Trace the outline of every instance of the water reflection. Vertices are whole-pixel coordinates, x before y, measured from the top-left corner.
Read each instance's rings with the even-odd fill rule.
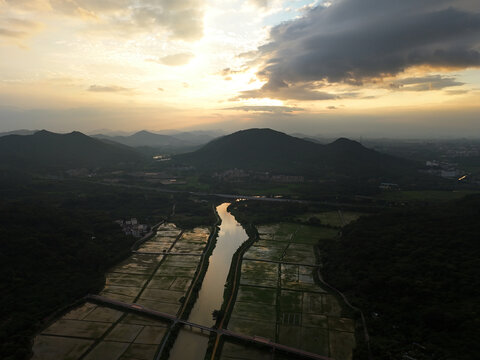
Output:
[[[209,266],[205,275],[198,298],[192,310],[188,319],[191,322],[207,326],[213,326],[215,322],[212,317],[212,312],[217,309],[220,309],[223,301],[224,286],[230,269],[232,257],[236,251],[249,237],[241,226],[227,210],[229,203],[220,204],[216,209],[221,219],[221,223],[216,245],[209,260]],[[186,330],[181,330],[173,347],[170,353],[169,360],[192,360],[203,359],[208,343],[208,334],[203,334]]]

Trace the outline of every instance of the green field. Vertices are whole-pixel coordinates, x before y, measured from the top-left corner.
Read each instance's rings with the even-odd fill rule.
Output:
[[[354,321],[343,316],[342,308],[337,299],[315,282],[314,274],[316,261],[313,245],[319,241],[337,236],[336,229],[292,223],[283,223],[258,227],[260,239],[251,246],[243,257],[239,289],[228,326],[229,330],[252,336],[261,336],[273,341],[339,360],[350,360],[355,346],[354,329]],[[220,359],[255,359],[272,358],[267,351],[250,349],[227,341],[222,350]],[[288,359],[288,355],[275,354],[275,359]],[[349,219],[354,219],[357,215],[352,213]]]

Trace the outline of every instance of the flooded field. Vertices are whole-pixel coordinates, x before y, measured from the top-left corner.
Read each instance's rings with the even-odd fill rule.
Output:
[[[231,315],[227,328],[235,333],[267,339],[287,346],[340,360],[350,360],[355,344],[353,319],[346,317],[338,300],[314,280],[318,266],[313,246],[319,241],[334,237],[338,229],[289,223],[258,227],[259,239],[244,253],[239,271],[240,276],[237,294],[231,308]],[[147,309],[177,316],[184,314],[184,300],[188,299],[200,264],[206,261],[202,256],[207,247],[210,231],[205,227],[183,232],[172,224],[165,224],[157,229],[156,235],[144,243],[129,257],[112,268],[106,275],[106,283],[99,295],[109,299],[142,306]],[[159,353],[171,334],[170,323],[92,303],[87,302],[62,316],[35,337],[33,349],[33,360],[153,360],[159,358]],[[227,210],[229,204],[225,203],[216,208],[221,221],[217,240],[208,261],[208,266],[195,302],[188,318],[189,322],[209,327],[216,324],[211,312],[221,309],[226,282],[234,253],[248,238],[246,232]],[[170,351],[169,360],[203,360],[207,350],[209,333],[191,329],[187,326],[179,331]],[[219,349],[220,359],[288,359],[288,355],[276,353],[227,339]],[[333,212],[322,220],[335,219]]]
[[[319,240],[335,236],[337,230],[294,224],[277,224],[279,225],[257,227],[261,239],[252,245],[243,257],[239,290],[228,326],[229,330],[252,336],[259,336],[284,345],[340,360],[350,360],[355,344],[353,320],[343,316],[342,308],[336,298],[314,281],[314,273],[317,269],[313,246]],[[274,358],[278,359],[289,358],[257,349],[252,349],[239,344],[226,341],[221,352],[221,359],[261,359]]]
[[[207,243],[209,236],[209,230],[205,228],[197,228],[192,231],[183,232],[172,224],[166,224],[158,228],[156,235],[145,243],[130,257],[110,270],[106,275],[106,284],[100,295],[112,299],[130,303],[136,303],[150,309],[172,314],[177,314],[197,268],[201,254]],[[94,360],[103,360],[154,359],[160,344],[167,330],[167,323],[93,304],[88,302],[67,313],[40,333],[35,339],[33,349],[35,360],[75,360],[79,359]],[[190,255],[177,255],[177,253],[187,253]],[[176,255],[165,255],[170,252]]]

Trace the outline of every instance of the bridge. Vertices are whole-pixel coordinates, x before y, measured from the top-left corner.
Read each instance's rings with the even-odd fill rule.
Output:
[[[133,253],[143,255],[174,255],[193,256],[200,256],[204,253],[189,253],[171,252],[155,252],[137,251],[133,251]]]
[[[127,303],[97,295],[87,295],[85,298],[87,301],[120,309],[141,314],[163,320],[171,321],[173,325],[180,324],[190,327],[191,329],[196,328],[206,332],[212,332],[221,335],[237,339],[246,342],[252,343],[288,353],[304,358],[319,360],[334,360],[330,358],[291,347],[273,342],[271,340],[257,336],[250,336],[241,334],[225,329],[219,329],[198,324],[181,319],[173,315],[146,308],[141,305],[133,303]]]

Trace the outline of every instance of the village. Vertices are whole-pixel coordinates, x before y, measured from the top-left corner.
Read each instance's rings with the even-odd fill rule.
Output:
[[[137,219],[136,218],[132,218],[129,220],[116,220],[115,223],[116,223],[121,226],[121,227],[123,231],[126,235],[130,235],[137,238],[141,237],[148,233],[150,230],[150,226],[149,226],[145,224],[139,224]]]

